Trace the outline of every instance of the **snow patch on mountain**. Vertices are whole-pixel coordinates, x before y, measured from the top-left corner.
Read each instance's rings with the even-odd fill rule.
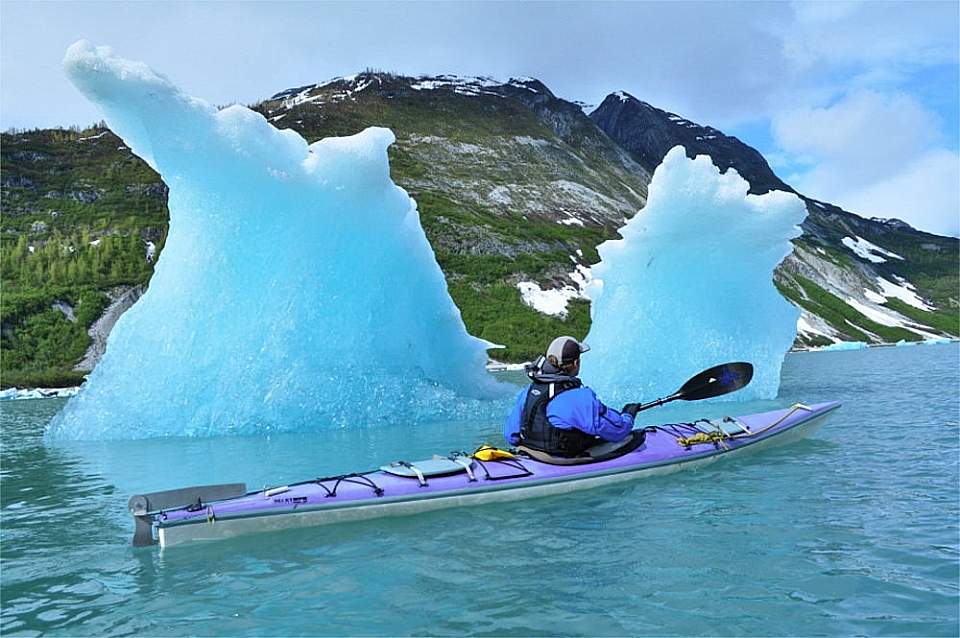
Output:
[[[293,108],[302,104],[311,103],[320,100],[323,96],[322,94],[312,95],[310,94],[314,87],[311,87],[289,98],[283,100],[282,104],[283,108],[288,110]]]
[[[75,141],[79,142],[98,139],[106,135],[107,135],[108,131],[105,131],[97,135],[79,138]]]
[[[829,339],[835,342],[840,341],[839,334],[823,319],[803,309],[800,316],[797,321],[797,329],[800,334],[809,337],[820,337]]]
[[[282,98],[281,107],[286,110],[305,104],[311,104],[322,105],[328,102],[334,103],[343,101],[348,99],[355,100],[355,95],[363,91],[372,85],[374,81],[383,83],[379,77],[365,77],[358,81],[358,75],[335,78],[324,83],[307,86],[277,94],[274,98]],[[315,92],[319,89],[325,88],[338,83],[351,87],[333,93],[325,92]],[[270,119],[272,121],[280,117]]]
[[[927,339],[934,339],[942,336],[924,330],[917,324],[903,319],[899,314],[886,310],[882,309],[848,296],[844,301],[868,318],[882,325],[902,328],[911,331],[920,335]],[[867,331],[861,326],[855,326],[862,331]],[[878,336],[877,341],[882,341]]]
[[[417,91],[426,90],[451,89],[456,93],[468,96],[488,95],[499,96],[497,92],[488,89],[504,86],[503,82],[490,77],[467,77],[446,74],[434,77],[422,76],[410,84],[410,88]],[[530,88],[525,86],[523,88]]]
[[[902,256],[882,248],[858,236],[854,238],[848,236],[841,239],[842,243],[859,257],[873,263],[883,263],[887,261],[884,257],[888,257],[900,260],[905,260]]]
[[[577,263],[574,271],[567,275],[575,285],[567,285],[559,288],[543,289],[538,283],[530,281],[522,281],[517,283],[517,287],[525,304],[543,314],[565,318],[568,312],[568,305],[571,300],[578,299],[588,299],[586,292],[588,286],[593,282],[591,269],[587,266]]]
[[[883,303],[890,298],[896,298],[911,306],[928,312],[936,309],[916,294],[914,286],[902,278],[897,278],[900,283],[899,285],[879,276],[876,278],[877,284],[880,288],[880,295],[870,290],[864,290],[868,299],[876,303]]]
[[[567,305],[570,300],[579,296],[579,291],[569,286],[557,289],[543,289],[535,282],[518,282],[517,285],[524,303],[537,311],[547,315],[563,317],[567,316]]]

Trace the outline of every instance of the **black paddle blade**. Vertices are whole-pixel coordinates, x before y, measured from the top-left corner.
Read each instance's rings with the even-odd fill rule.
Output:
[[[749,384],[753,375],[753,365],[746,362],[734,362],[713,367],[700,373],[689,380],[675,393],[676,398],[687,401],[692,401],[721,396],[738,390]]]

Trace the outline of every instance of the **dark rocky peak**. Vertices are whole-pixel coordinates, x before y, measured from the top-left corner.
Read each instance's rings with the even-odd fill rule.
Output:
[[[707,153],[720,169],[724,171],[732,167],[750,183],[750,193],[761,194],[774,189],[797,193],[794,189],[777,177],[761,154],[735,137],[729,136],[714,128],[700,125],[679,115],[657,108],[622,91],[607,96],[598,108],[589,117],[606,133],[652,174],[667,152],[678,144],[684,146],[689,157]],[[852,235],[874,237],[893,233],[916,240],[927,235],[898,219],[866,219],[830,203],[810,198],[798,192],[809,213],[802,226],[807,239],[835,246],[843,237]]]
[[[689,157],[705,154],[710,156],[723,172],[732,167],[749,182],[751,193],[760,194],[773,190],[794,191],[776,176],[760,153],[735,137],[729,136],[714,128],[700,125],[680,116],[655,107],[621,90],[607,96],[598,108],[590,114],[590,118],[609,136],[629,152],[636,161],[652,173],[669,150],[678,144],[684,146]]]

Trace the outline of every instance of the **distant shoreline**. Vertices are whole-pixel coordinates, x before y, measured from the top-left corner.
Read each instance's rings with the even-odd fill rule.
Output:
[[[80,386],[69,386],[61,388],[19,388],[11,387],[0,390],[0,401],[31,399],[56,398],[68,398],[75,395],[80,390]],[[845,351],[873,348],[905,347],[923,345],[943,345],[960,342],[960,339],[950,339],[895,343],[871,344],[860,347],[848,347],[838,348],[830,346],[815,348],[790,348],[789,353]],[[518,371],[523,370],[529,362],[519,363],[506,363],[492,360],[486,364],[486,371],[493,372]],[[857,342],[838,342],[842,344],[854,344]]]

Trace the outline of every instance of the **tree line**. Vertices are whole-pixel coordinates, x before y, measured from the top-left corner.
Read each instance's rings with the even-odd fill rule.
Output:
[[[21,233],[14,239],[4,237],[0,273],[5,287],[24,289],[53,286],[89,286],[100,287],[122,284],[144,283],[148,281],[153,269],[153,262],[147,259],[147,243],[136,233],[125,235],[106,235],[93,239],[88,229],[67,233],[55,230],[44,240],[32,239]]]

